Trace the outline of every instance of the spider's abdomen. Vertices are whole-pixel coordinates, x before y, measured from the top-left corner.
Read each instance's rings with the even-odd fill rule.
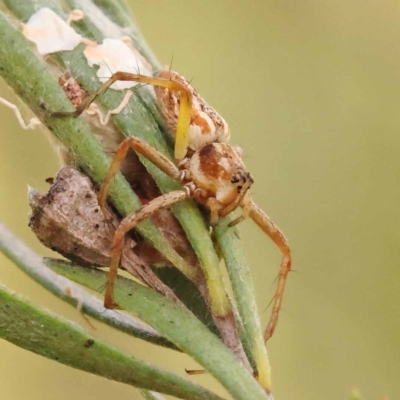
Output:
[[[221,203],[227,205],[232,203],[248,189],[253,182],[253,180],[247,171],[239,156],[231,145],[220,143],[213,143],[205,146],[195,152],[190,160],[190,170],[191,178],[197,187],[206,191],[209,197],[214,197]]]
[[[227,143],[230,138],[230,130],[228,125],[224,119],[209,105],[205,101],[183,76],[173,71],[160,71],[155,75],[160,78],[169,79],[178,82],[188,87],[192,95],[193,103],[189,128],[189,149],[195,151],[206,145],[214,142]],[[158,102],[162,113],[166,121],[169,132],[175,137],[179,112],[180,95],[179,92],[174,92],[162,87],[154,87]]]

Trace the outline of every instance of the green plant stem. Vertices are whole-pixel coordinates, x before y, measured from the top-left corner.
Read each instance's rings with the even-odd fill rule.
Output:
[[[119,277],[116,283],[114,294],[116,300],[119,305],[156,329],[187,354],[191,356],[220,382],[236,400],[242,400],[273,399],[270,395],[265,393],[262,388],[245,368],[239,362],[229,349],[196,318],[188,311],[179,306],[169,299],[129,279]],[[53,270],[97,292],[106,282],[107,274],[102,271],[75,266],[71,268],[63,268],[62,266],[52,265]]]
[[[239,314],[245,333],[244,345],[248,350],[257,367],[257,378],[263,387],[270,389],[272,385],[271,376],[271,369],[267,353],[259,320],[257,306],[254,294],[254,287],[249,268],[245,259],[238,230],[234,227],[227,226],[233,219],[229,216],[220,221],[215,230],[215,235],[223,255],[231,283]]]
[[[109,310],[104,308],[102,302],[78,285],[63,277],[58,275],[52,271],[43,263],[41,258],[9,231],[5,225],[0,222],[0,251],[24,272],[41,285],[61,299],[76,307],[79,305],[84,313],[121,331],[154,344],[174,349],[177,349],[174,345],[159,334],[151,327],[129,316]]]
[[[222,400],[219,396],[200,386],[169,372],[160,369],[138,358],[116,349],[81,330],[81,328],[69,321],[62,319],[47,311],[37,308],[18,295],[0,285],[0,337],[22,348],[56,361],[87,372],[130,385],[169,394],[183,399],[212,400]]]

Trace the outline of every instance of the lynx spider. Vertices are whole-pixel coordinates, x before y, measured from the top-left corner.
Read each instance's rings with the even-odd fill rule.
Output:
[[[287,276],[291,268],[291,256],[290,249],[283,234],[267,215],[251,199],[249,188],[254,183],[241,158],[241,149],[228,144],[230,133],[228,125],[222,117],[210,106],[204,100],[182,75],[171,71],[160,71],[152,77],[124,72],[116,72],[92,95],[83,101],[72,115],[78,116],[100,95],[116,81],[132,81],[154,85],[157,100],[171,134],[175,135],[175,156],[177,165],[164,155],[141,139],[133,136],[126,138],[117,149],[111,165],[99,193],[99,203],[104,210],[107,198],[107,189],[121,162],[130,148],[143,155],[170,177],[183,183],[183,188],[160,196],[152,200],[135,212],[125,217],[120,224],[115,233],[112,244],[112,256],[104,303],[107,308],[115,307],[113,300],[113,288],[124,244],[125,235],[138,224],[147,219],[156,211],[187,199],[192,198],[208,207],[211,213],[211,223],[215,224],[219,218],[227,215],[238,207],[242,208],[242,215],[230,223],[231,227],[249,216],[267,234],[280,250],[282,257],[271,316],[264,336],[266,340],[272,336],[277,323]],[[54,113],[58,115],[71,115],[71,113]]]

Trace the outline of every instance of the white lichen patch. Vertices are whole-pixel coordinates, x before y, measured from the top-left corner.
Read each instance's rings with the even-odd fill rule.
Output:
[[[84,54],[88,62],[89,66],[97,65],[100,67],[97,72],[100,81],[105,82],[114,72],[125,72],[150,76],[152,75],[149,65],[143,57],[136,51],[129,46],[124,41],[117,39],[104,39],[103,44],[95,46],[89,46],[84,50]],[[112,89],[121,90],[131,88],[137,84],[137,82],[129,81],[116,81],[111,87]]]
[[[36,44],[39,54],[44,55],[61,51],[71,51],[82,41],[82,37],[71,27],[49,8],[46,7],[41,9],[31,16],[27,24],[23,24],[23,28],[22,32],[25,37]]]

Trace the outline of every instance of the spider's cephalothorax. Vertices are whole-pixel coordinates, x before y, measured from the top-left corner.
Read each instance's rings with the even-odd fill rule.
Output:
[[[212,143],[204,146],[195,152],[187,161],[182,163],[188,173],[189,180],[195,187],[194,196],[198,202],[208,205],[212,213],[211,222],[216,223],[219,216],[224,216],[239,206],[243,206],[248,190],[254,181],[247,170],[235,148],[226,143]]]

